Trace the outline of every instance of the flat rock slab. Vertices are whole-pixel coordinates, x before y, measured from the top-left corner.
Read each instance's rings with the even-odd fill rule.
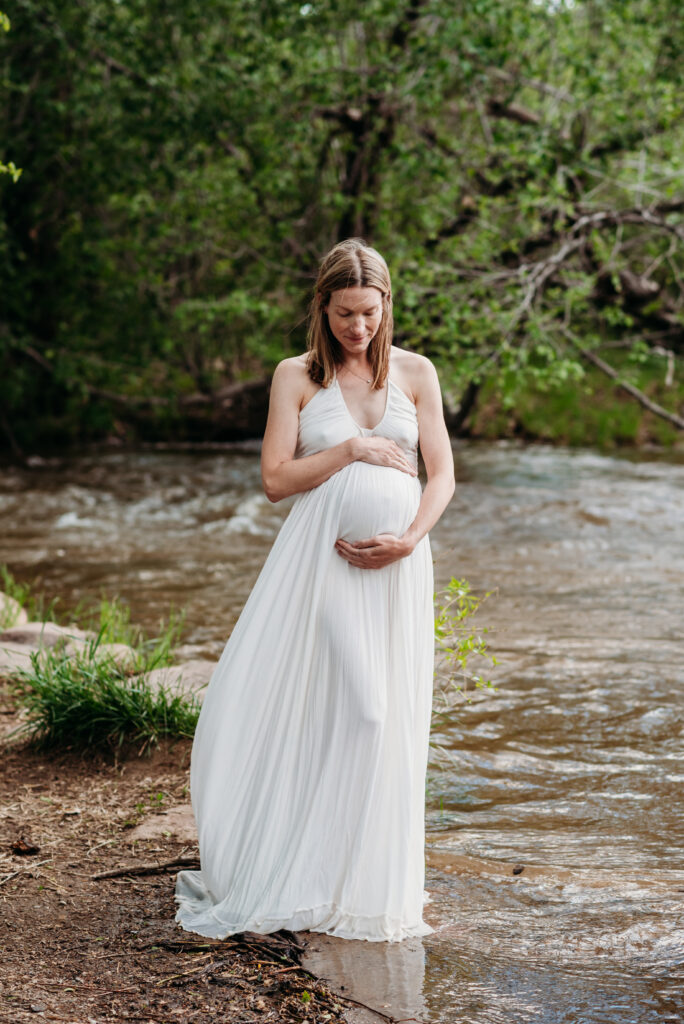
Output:
[[[197,831],[192,806],[188,804],[172,808],[165,812],[148,816],[141,824],[126,833],[127,841],[154,839],[162,838],[165,834],[169,834],[183,842],[196,844],[198,840]]]
[[[216,666],[216,662],[202,659],[195,659],[181,665],[155,669],[146,674],[145,679],[152,690],[166,690],[174,694],[183,693],[189,696],[195,695],[201,701],[204,694],[204,689],[208,684]]]
[[[98,645],[93,652],[93,656],[96,660],[105,659],[111,659],[120,667],[124,669],[135,668],[138,658],[134,649],[127,644],[119,643],[104,643]]]
[[[82,630],[75,626],[61,626],[53,622],[27,621],[20,625],[16,625],[0,633],[0,643],[7,641],[16,644],[22,644],[33,647],[52,647],[72,641],[84,643],[95,636],[92,632]]]
[[[22,644],[0,641],[0,678],[8,678],[19,670],[27,669],[31,669],[31,654],[34,649]]]
[[[138,656],[133,648],[123,643],[101,643],[94,647],[78,639],[72,639],[65,645],[64,652],[68,658],[84,658],[89,661],[101,661],[112,660],[116,665],[125,670],[134,669],[138,661]]]
[[[0,592],[0,623],[10,624],[13,626],[21,625],[29,620],[26,612],[16,600],[4,592]]]

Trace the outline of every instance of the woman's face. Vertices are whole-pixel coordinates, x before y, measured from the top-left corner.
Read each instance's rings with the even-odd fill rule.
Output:
[[[378,288],[355,286],[332,292],[328,305],[324,307],[332,333],[345,352],[352,356],[364,353],[378,330],[382,321],[383,309],[382,293]]]

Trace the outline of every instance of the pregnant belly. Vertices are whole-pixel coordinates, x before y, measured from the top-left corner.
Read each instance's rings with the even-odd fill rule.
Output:
[[[361,462],[354,462],[340,472],[339,477],[345,476],[339,482],[345,484],[340,488],[338,537],[350,541],[363,540],[380,533],[391,533],[399,536],[403,534],[414,518],[420,501],[421,489],[418,479],[396,469],[376,466]]]

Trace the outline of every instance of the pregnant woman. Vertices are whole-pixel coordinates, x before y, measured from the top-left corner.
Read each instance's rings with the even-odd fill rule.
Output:
[[[321,263],[310,313],[307,355],[283,360],[275,370],[262,453],[262,480],[270,501],[297,496],[211,678],[198,723],[191,755],[191,799],[198,829],[201,871],[180,871],[176,883],[177,920],[184,929],[218,939],[241,931],[310,930],[348,938],[395,941],[433,931],[424,920],[424,800],[431,708],[434,646],[432,561],[427,533],[446,507],[454,488],[453,460],[436,372],[427,358],[392,347],[392,299],[389,273],[382,255],[357,238],[337,244]],[[428,481],[423,491],[417,476],[419,444]]]

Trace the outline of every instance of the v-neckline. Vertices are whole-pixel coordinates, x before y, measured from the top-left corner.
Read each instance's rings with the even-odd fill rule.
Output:
[[[385,402],[385,407],[382,415],[379,421],[371,428],[361,426],[352,414],[348,406],[337,377],[337,373],[335,368],[334,377],[334,383],[339,393],[344,408],[349,418],[359,430],[373,433],[384,421],[388,413],[391,381],[388,373],[386,380],[387,382],[387,392]]]

